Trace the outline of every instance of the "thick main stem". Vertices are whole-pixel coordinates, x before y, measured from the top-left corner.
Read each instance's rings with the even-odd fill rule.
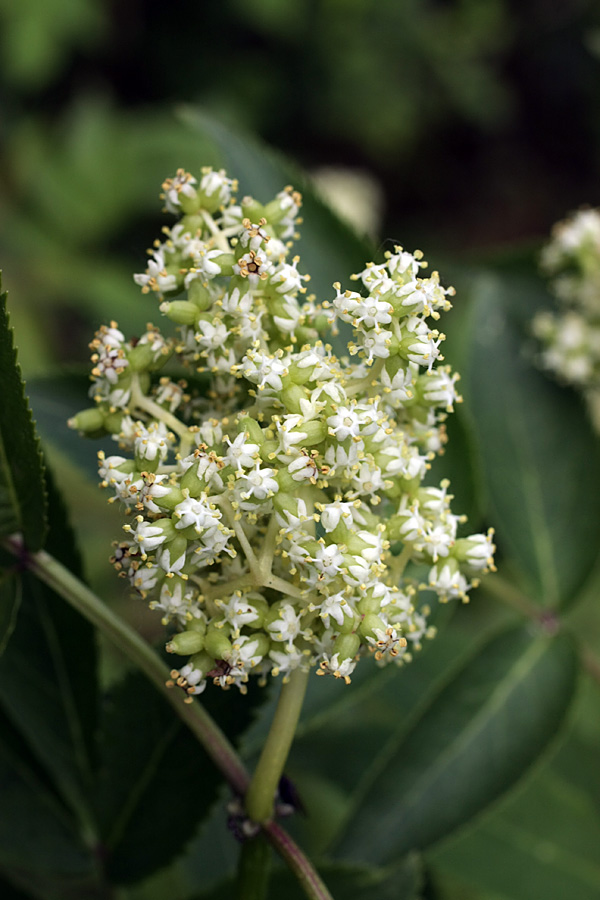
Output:
[[[271,848],[265,834],[260,832],[255,836],[247,840],[240,848],[240,857],[238,865],[236,892],[236,900],[265,900],[267,891],[271,852]]]
[[[261,824],[272,818],[276,792],[294,737],[307,685],[308,671],[298,668],[292,672],[287,683],[283,684],[272,725],[247,793],[245,802],[247,814],[252,821]]]

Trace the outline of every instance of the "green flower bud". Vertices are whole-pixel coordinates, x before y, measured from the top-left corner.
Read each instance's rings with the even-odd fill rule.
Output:
[[[292,430],[291,433],[301,432],[306,435],[302,442],[304,447],[310,447],[320,443],[327,437],[327,427],[325,422],[313,419],[301,424]]]
[[[338,654],[339,660],[353,659],[359,651],[361,641],[357,634],[340,634],[334,642],[333,647],[334,654]]]
[[[105,417],[100,407],[95,407],[83,410],[78,413],[68,421],[69,427],[77,430],[82,434],[96,437],[101,436],[104,432],[104,427]]]
[[[187,491],[192,498],[196,498],[199,497],[203,490],[206,490],[206,485],[205,481],[199,478],[197,474],[198,465],[193,463],[186,470],[181,477],[180,482],[181,489]]]
[[[248,602],[257,612],[257,617],[246,624],[248,628],[254,630],[262,628],[270,609],[268,602],[259,594],[251,593],[245,596],[245,598]]]
[[[176,323],[191,326],[196,324],[200,316],[198,308],[194,303],[187,301],[173,301],[169,302],[163,302],[160,306],[160,310],[172,321]]]
[[[289,413],[298,414],[302,412],[300,401],[309,399],[309,392],[298,384],[292,383],[287,379],[288,383],[284,388],[280,395],[281,399]]]
[[[207,630],[205,641],[205,648],[208,653],[216,659],[228,659],[232,652],[232,643],[222,629],[214,627]]]
[[[183,212],[189,215],[195,214],[204,205],[202,201],[201,196],[198,191],[193,190],[190,185],[188,186],[189,194],[182,192],[179,195],[179,205]]]
[[[124,416],[122,412],[116,412],[114,413],[110,413],[104,417],[104,427],[107,432],[111,434],[119,434],[122,429],[122,421]]]
[[[239,421],[237,427],[239,433],[246,432],[249,436],[249,442],[258,444],[260,447],[265,441],[264,432],[260,425],[256,420],[249,416],[244,416]]]
[[[293,495],[294,491],[298,491],[298,484],[292,477],[286,468],[281,468],[277,473],[276,477],[279,487],[279,492],[281,492]],[[279,494],[275,495],[279,497]]]
[[[175,653],[184,656],[197,653],[203,649],[205,640],[204,635],[198,632],[192,631],[184,631],[173,636],[166,646],[166,650],[170,653]]]
[[[182,490],[178,487],[173,487],[169,492],[169,493],[161,497],[153,497],[154,503],[162,509],[173,510],[184,498]]]
[[[201,651],[190,656],[189,662],[193,668],[200,671],[204,678],[215,666],[215,658],[211,656],[205,651]]]
[[[251,197],[244,197],[241,204],[243,216],[247,218],[252,222],[258,223],[262,217],[267,218],[265,214],[265,207],[260,203]]]
[[[298,500],[290,493],[286,493],[281,490],[273,496],[273,504],[276,510],[281,513],[288,512],[295,516],[298,512]]]
[[[342,634],[350,634],[356,631],[360,623],[360,616],[359,616],[352,612],[350,615],[346,615],[346,610],[344,607],[344,618],[342,623],[340,626],[337,622],[333,623],[334,627]]]
[[[373,596],[372,592],[367,592],[367,595],[360,600],[357,605],[358,611],[365,616],[372,613],[375,613],[381,609],[381,598]]]
[[[149,343],[139,343],[129,351],[128,356],[129,364],[132,371],[139,372],[143,372],[152,366],[154,361],[154,354]]]
[[[192,280],[188,292],[188,301],[194,305],[201,313],[211,308],[214,301],[214,298],[198,278]]]
[[[183,227],[183,232],[186,232],[194,236],[201,232],[205,225],[204,218],[195,212],[193,213],[184,215],[179,222]]]
[[[176,538],[181,536],[181,532],[176,529],[173,520],[165,517],[152,522],[152,526],[160,528],[165,536],[166,543],[172,541]]]
[[[385,633],[386,629],[386,624],[380,617],[370,612],[369,614],[365,615],[359,627],[359,631],[362,636],[366,638],[376,638],[375,630],[380,631]]]
[[[252,640],[257,640],[258,644],[256,654],[265,657],[268,653],[271,648],[272,643],[266,634],[261,632],[252,636]]]

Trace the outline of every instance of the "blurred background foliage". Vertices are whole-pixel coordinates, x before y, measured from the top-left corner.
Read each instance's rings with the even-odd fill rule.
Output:
[[[157,196],[162,180],[180,165],[195,171],[203,164],[231,163],[231,175],[248,173],[246,189],[261,193],[252,178],[254,144],[235,141],[237,132],[255,134],[310,173],[341,167],[367,176],[381,202],[375,247],[345,238],[354,267],[396,242],[420,248],[458,291],[455,311],[448,323],[447,358],[463,372],[472,400],[450,426],[451,440],[441,471],[450,469],[454,491],[476,529],[491,509],[507,527],[508,541],[498,547],[533,588],[544,583],[544,562],[520,547],[531,533],[526,505],[502,510],[507,461],[515,453],[489,403],[499,384],[479,384],[494,343],[482,330],[490,308],[504,309],[512,342],[488,377],[508,372],[517,336],[527,346],[527,321],[549,299],[536,273],[536,255],[553,222],[581,204],[600,205],[600,5],[588,0],[309,0],[163,4],[155,0],[0,0],[0,258],[23,368],[40,429],[58,481],[67,496],[93,586],[152,637],[158,623],[122,593],[106,561],[120,519],[94,485],[94,447],[69,434],[63,421],[86,402],[87,344],[98,324],[114,316],[129,335],[157,316],[155,304],[141,295],[130,276],[145,267],[145,252],[162,224]],[[600,890],[598,778],[598,692],[585,682],[576,705],[569,737],[506,805],[432,852],[423,896],[452,900],[594,899]],[[334,738],[343,746],[353,739],[344,716],[373,714],[373,727],[382,728],[370,693],[336,702],[332,715],[308,725],[292,760],[293,773],[308,800],[325,797],[334,815],[346,789],[317,770],[309,750]],[[481,591],[482,603],[456,617],[437,654],[425,654],[404,689],[418,698],[470,643],[517,618]],[[526,419],[550,390],[549,408],[569,410],[541,433],[531,454],[545,453],[549,481],[558,484],[562,422],[577,423],[578,465],[583,472],[591,441],[574,394],[537,383],[529,401],[518,364],[513,387]],[[580,555],[575,577],[589,575],[596,554],[599,514],[584,541],[550,529],[561,577],[569,583],[567,549]],[[600,650],[597,579],[588,582],[568,619]],[[185,859],[156,883],[156,898],[169,886],[181,884],[180,897],[194,881],[194,844]],[[300,835],[317,852],[324,838],[315,822]],[[367,765],[371,746],[365,735],[355,766]],[[481,336],[475,350],[465,347],[464,334]],[[105,678],[114,678],[116,661],[107,656]],[[189,114],[191,105],[203,109],[204,118]],[[266,194],[283,185],[263,183]]]

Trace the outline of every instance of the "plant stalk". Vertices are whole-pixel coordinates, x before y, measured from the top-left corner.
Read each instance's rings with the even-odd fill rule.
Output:
[[[308,671],[298,668],[292,672],[287,683],[283,684],[271,728],[250,784],[245,800],[246,810],[251,820],[259,824],[263,824],[272,818],[276,792],[295,733],[307,685]]]
[[[170,673],[151,647],[124,621],[118,616],[61,563],[45,551],[30,553],[25,549],[19,534],[0,539],[0,544],[19,559],[21,565],[33,573],[73,607],[121,650],[134,665],[143,672],[162,694],[178,716],[197,738],[236,793],[243,797],[250,782],[249,775],[235,750],[221,730],[199,703],[186,704],[182,695],[166,686]],[[297,878],[309,900],[334,900],[308,859],[283,828],[273,822],[262,824],[262,830],[274,848]],[[296,722],[299,714],[308,675],[297,670],[302,677],[295,680],[293,689],[286,692],[295,698]],[[291,731],[280,745],[279,758],[285,741],[286,747],[281,764],[281,770],[274,781],[268,815],[271,813],[275,791],[292,741],[296,723],[290,723]],[[274,721],[278,719],[281,697]],[[285,687],[290,688],[292,677]]]
[[[256,836],[249,839],[241,845],[237,876],[236,893],[237,900],[265,900],[267,892],[270,864],[271,850],[266,835],[260,831]]]

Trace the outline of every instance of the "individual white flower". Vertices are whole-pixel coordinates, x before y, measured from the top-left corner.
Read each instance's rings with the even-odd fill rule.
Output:
[[[385,481],[379,468],[367,461],[363,461],[353,475],[352,480],[352,485],[360,494],[373,495],[385,488]]]
[[[142,287],[142,293],[147,293],[151,291],[159,293],[166,293],[177,289],[177,279],[175,275],[167,271],[164,253],[162,249],[154,252],[148,261],[146,273],[134,274],[134,282]]]
[[[419,378],[419,385],[423,398],[426,402],[443,408],[448,411],[452,411],[453,405],[457,398],[455,384],[458,377],[457,374],[451,374],[448,368],[439,367]]]
[[[343,502],[339,499],[331,503],[320,506],[320,521],[326,533],[332,532],[342,520],[349,528],[353,525],[355,515],[358,511],[354,502]]]
[[[224,206],[229,203],[231,196],[231,192],[235,185],[233,180],[229,178],[223,169],[217,171],[210,168],[205,168],[199,185],[199,189],[205,196],[216,200],[219,206]]]
[[[307,433],[298,430],[304,421],[304,416],[297,414],[288,414],[276,421],[277,435],[279,442],[279,450],[282,454],[286,455],[293,451],[300,443],[301,446],[307,437]]]
[[[453,598],[458,598],[465,599],[470,586],[465,576],[461,573],[455,560],[451,558],[441,563],[437,563],[431,568],[428,578],[428,583],[431,588],[437,592],[441,599],[445,600]]]
[[[173,674],[177,675],[177,683],[190,697],[199,695],[205,690],[207,682],[201,670],[188,663],[182,667],[179,671],[173,669]]]
[[[182,529],[192,527],[200,535],[204,530],[214,528],[220,520],[222,516],[221,512],[215,505],[210,503],[206,494],[203,494],[198,498],[187,497],[174,508],[174,515],[179,521],[175,523],[175,529]]]
[[[405,348],[405,352],[409,361],[421,366],[425,366],[428,370],[432,369],[433,365],[440,355],[439,347],[442,338],[437,331],[431,331],[423,320],[412,317],[406,323],[406,335],[403,331],[403,339],[402,344]]]
[[[333,436],[341,443],[349,437],[356,438],[360,437],[361,425],[361,418],[354,407],[346,407],[342,406],[337,409],[336,413],[328,418],[327,422],[329,433]]]
[[[276,474],[274,469],[266,467],[262,469],[259,460],[253,469],[248,472],[244,472],[241,476],[238,483],[240,487],[241,497],[245,500],[252,498],[258,501],[263,501],[269,498],[278,491],[279,487],[277,482],[273,476]]]
[[[315,484],[318,477],[319,471],[315,459],[307,453],[303,452],[288,464],[287,470],[295,482],[309,481]]]
[[[277,510],[275,514],[277,521],[280,526],[281,530],[284,534],[298,533],[304,524],[308,519],[306,503],[301,497],[294,500],[297,506],[297,511],[293,512],[286,509],[282,511]]]
[[[248,434],[244,432],[240,432],[235,438],[232,443],[227,436],[225,441],[229,448],[222,458],[226,464],[234,468],[238,471],[255,466],[258,460],[260,448],[258,444],[253,443],[248,440]]]
[[[277,645],[271,648],[268,654],[273,663],[272,674],[275,676],[281,675],[285,677],[306,662],[306,655],[301,651],[292,643],[287,645],[285,648],[281,648]]]
[[[131,473],[126,471],[120,471],[120,467],[126,465],[129,461],[124,457],[113,455],[114,456],[105,457],[104,453],[100,452],[98,456],[98,462],[99,464],[98,473],[101,479],[101,483],[103,487],[119,484],[131,478]]]
[[[276,287],[276,291],[281,294],[295,293],[303,289],[303,281],[307,280],[307,276],[300,274],[297,270],[297,265],[301,258],[295,256],[291,264],[283,262],[273,268],[269,277],[269,283]]]
[[[192,198],[196,196],[196,191],[193,186],[197,184],[197,180],[189,173],[180,167],[174,176],[166,179],[162,186],[163,192],[162,196],[165,201],[165,207],[168,212],[175,214],[180,213],[180,194]]]
[[[495,550],[495,546],[493,542],[493,529],[491,529],[485,534],[475,534],[459,540],[456,549],[457,557],[464,560],[468,565],[472,571],[484,571],[493,567],[493,557]]]
[[[128,525],[123,527],[130,532],[133,540],[138,546],[142,554],[145,555],[159,547],[165,542],[166,537],[165,531],[158,525],[146,521],[138,515],[135,529]]]
[[[240,631],[242,627],[257,621],[258,617],[257,609],[251,604],[249,596],[240,591],[236,591],[231,595],[227,601],[223,600],[216,600],[215,604],[220,610],[225,620],[231,624],[236,632]]]
[[[401,283],[405,283],[416,277],[420,268],[427,265],[422,259],[422,254],[418,251],[412,254],[402,249],[404,248],[397,246],[394,254],[386,254],[388,270],[394,279]]]
[[[161,461],[165,459],[168,453],[170,442],[169,432],[166,426],[163,422],[152,421],[147,427],[141,422],[136,423],[134,447],[136,455],[143,460],[153,461],[157,459]]]
[[[150,608],[160,610],[163,614],[162,623],[167,624],[170,622],[175,622],[181,626],[186,625],[191,617],[190,611],[193,604],[192,591],[184,589],[180,580],[176,578],[174,586],[168,578],[162,585],[159,598],[150,602]]]
[[[405,369],[400,368],[391,379],[385,366],[381,373],[381,382],[383,386],[384,396],[385,402],[394,408],[400,406],[413,397],[414,377],[413,369],[410,366]]]
[[[359,343],[354,352],[357,352],[360,347],[363,350],[366,360],[370,362],[377,358],[387,358],[391,355],[389,348],[391,340],[391,336],[387,331],[383,330],[372,329],[371,331],[358,333],[358,339]]]
[[[184,397],[184,387],[180,384],[174,382],[168,378],[161,378],[159,385],[155,391],[154,398],[157,403],[167,409],[169,412],[174,413],[180,405]]]
[[[266,255],[258,254],[255,250],[251,250],[241,256],[233,266],[234,273],[248,279],[248,282],[251,288],[256,288],[260,282],[268,278],[273,266],[273,264]]]
[[[278,614],[278,618],[266,626],[267,630],[271,638],[278,642],[287,642],[288,646],[291,646],[296,637],[300,634],[301,628],[301,618],[292,605],[288,603],[284,603],[279,607]]]
[[[326,628],[330,628],[330,617],[334,619],[339,626],[343,626],[345,619],[349,618],[353,615],[353,611],[347,600],[345,591],[339,591],[337,593],[325,598],[319,608],[319,616],[323,621]]]
[[[221,299],[221,306],[224,312],[237,317],[248,317],[254,305],[254,298],[252,292],[249,290],[242,291],[238,285],[231,290],[223,295]]]
[[[244,357],[239,370],[243,376],[261,389],[269,387],[279,392],[283,389],[282,377],[288,372],[288,359],[282,355],[269,355],[261,352],[249,350]]]
[[[384,538],[384,533],[381,529],[374,533],[364,530],[356,532],[356,536],[368,546],[360,550],[360,555],[369,562],[378,562],[382,560],[385,550],[388,546]]]
[[[218,348],[225,344],[228,338],[230,333],[225,324],[221,321],[217,319],[213,322],[209,322],[205,320],[198,321],[198,330],[195,335],[198,346],[204,350],[209,350]]]
[[[333,578],[340,573],[344,564],[344,557],[336,543],[326,545],[320,542],[312,561],[317,572],[330,579]]]
[[[219,249],[210,249],[205,246],[201,247],[199,245],[203,243],[199,241],[189,247],[189,251],[187,255],[192,256],[193,264],[189,269],[184,278],[184,286],[188,290],[193,280],[197,278],[204,282],[214,278],[220,275],[222,271],[221,266],[217,260],[223,255],[223,251]]]
[[[383,325],[389,324],[392,320],[392,307],[388,302],[380,300],[375,297],[370,296],[357,305],[354,310],[352,319],[354,326],[361,325],[368,329]]]
[[[337,678],[341,678],[349,682],[349,678],[356,666],[356,660],[348,658],[341,660],[339,652],[331,656],[324,654],[320,664],[320,669],[324,672],[328,672],[332,674]]]

